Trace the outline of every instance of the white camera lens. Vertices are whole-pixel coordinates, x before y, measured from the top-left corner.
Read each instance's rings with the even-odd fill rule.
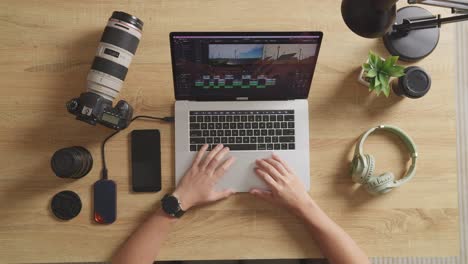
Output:
[[[109,100],[113,101],[120,91],[126,76],[129,66],[136,51],[142,34],[143,22],[136,17],[123,12],[115,11],[109,20],[101,38],[92,66],[87,78],[88,86],[88,91],[95,93]]]

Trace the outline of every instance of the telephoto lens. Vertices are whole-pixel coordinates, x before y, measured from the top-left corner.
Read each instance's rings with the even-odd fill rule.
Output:
[[[124,12],[115,11],[109,19],[101,38],[93,63],[87,77],[87,92],[81,94],[79,98],[74,98],[67,102],[66,106],[69,112],[76,116],[76,119],[86,122],[92,125],[99,123],[108,127],[118,130],[126,128],[130,123],[133,113],[133,109],[126,101],[121,100],[113,107],[112,105],[113,101],[118,95],[122,87],[131,62],[139,44],[142,34],[143,22],[136,17]]]
[[[104,31],[99,44],[96,55],[87,78],[88,86],[88,91],[95,93],[111,101],[117,96],[121,89],[127,73],[130,64],[135,54],[142,35],[143,22],[136,17],[124,12],[114,11],[107,24]]]
[[[83,147],[77,146],[72,147],[64,148],[59,150],[54,153],[51,159],[51,167],[54,172],[58,177],[65,178],[70,178],[77,179],[83,177],[88,174],[91,169],[93,164],[93,160],[91,155],[89,151]]]

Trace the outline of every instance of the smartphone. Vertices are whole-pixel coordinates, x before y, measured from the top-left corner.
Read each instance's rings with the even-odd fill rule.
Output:
[[[131,135],[132,183],[132,188],[134,192],[157,192],[161,190],[161,162],[160,139],[160,134],[159,130],[132,130]]]

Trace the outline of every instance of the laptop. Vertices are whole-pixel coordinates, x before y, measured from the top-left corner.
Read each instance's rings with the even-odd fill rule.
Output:
[[[323,32],[171,32],[170,37],[173,76],[176,102],[175,107],[175,161],[176,183],[181,179],[186,171],[190,167],[194,157],[203,144],[209,144],[209,150],[220,144],[230,147],[230,155],[235,157],[236,161],[216,185],[217,189],[231,188],[239,192],[246,192],[253,188],[269,189],[266,185],[254,172],[256,159],[271,157],[272,152],[278,154],[293,168],[308,190],[310,189],[308,96],[323,36]]]

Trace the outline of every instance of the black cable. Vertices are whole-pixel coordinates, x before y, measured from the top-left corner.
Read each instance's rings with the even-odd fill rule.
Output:
[[[107,168],[105,158],[105,145],[108,140],[123,130],[124,129],[115,131],[111,134],[105,138],[101,145],[101,150],[102,168],[101,173],[102,179],[107,179],[108,177]],[[128,125],[129,127],[131,123],[137,119],[143,118],[157,120],[168,122],[174,122],[174,117],[167,116],[165,117],[159,117],[143,115],[139,115],[132,118]]]

